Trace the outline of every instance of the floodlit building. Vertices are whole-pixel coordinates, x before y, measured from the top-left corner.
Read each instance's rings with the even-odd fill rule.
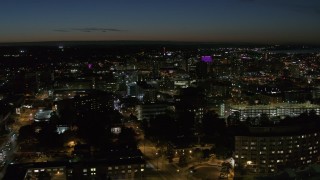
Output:
[[[318,116],[320,113],[320,106],[318,105],[307,103],[302,104],[298,104],[282,103],[283,104],[267,105],[256,105],[252,106],[240,105],[235,105],[231,106],[230,111],[231,113],[235,112],[239,112],[240,114],[241,120],[244,120],[249,117],[258,117],[262,114],[266,114],[270,117],[279,116],[292,116],[290,117],[298,116],[303,113],[305,112],[309,112],[312,110],[314,110]]]
[[[49,119],[50,119],[53,112],[52,110],[44,110],[40,109],[35,115],[34,117],[34,121],[38,122],[45,121],[49,121]]]

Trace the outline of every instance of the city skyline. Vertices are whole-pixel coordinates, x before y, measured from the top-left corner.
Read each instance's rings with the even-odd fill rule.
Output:
[[[275,1],[246,0],[216,1],[203,0],[199,1],[160,1],[152,2],[143,0],[136,2],[125,0],[118,2],[97,1],[91,2],[82,0],[65,2],[60,0],[54,1],[43,1],[33,0],[21,2],[14,0],[5,0],[0,7],[0,21],[2,25],[0,32],[0,42],[28,42],[51,41],[115,41],[119,40],[166,41],[207,42],[238,42],[261,43],[305,43],[320,44],[320,25],[319,21],[320,13],[320,3],[314,0],[306,2],[297,0],[291,1],[286,0],[281,2]]]
[[[267,45],[196,43],[114,42],[83,42],[11,43],[1,43],[0,60],[0,157],[0,180],[19,180],[31,178],[46,179],[183,179],[258,179],[264,178],[289,179],[288,170],[295,179],[320,179],[320,173],[313,169],[319,169],[320,149],[320,49],[311,45]]]

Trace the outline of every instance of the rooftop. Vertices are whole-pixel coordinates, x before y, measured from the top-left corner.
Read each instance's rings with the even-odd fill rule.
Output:
[[[45,121],[49,120],[53,111],[51,110],[41,110],[43,109],[40,110],[35,114],[34,119],[36,121]]]

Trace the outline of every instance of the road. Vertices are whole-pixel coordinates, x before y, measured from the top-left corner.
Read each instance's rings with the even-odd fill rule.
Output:
[[[205,180],[216,179],[220,176],[220,173],[221,167],[217,166],[203,165],[199,165],[194,168],[193,173],[190,172],[190,175],[198,179],[207,179]]]
[[[4,157],[0,159],[1,170],[0,168],[0,179],[2,179],[6,171],[7,166],[14,161],[15,155],[18,151],[19,150],[19,146],[17,142],[17,138],[20,127],[27,125],[32,123],[33,116],[37,109],[35,108],[21,108],[20,114],[18,115],[13,115],[16,121],[12,124],[10,128],[12,130],[8,134],[2,137],[1,138],[0,153],[2,153],[2,157]],[[42,99],[43,96],[38,97]]]
[[[0,148],[3,155],[3,159],[2,163],[4,163],[2,168],[0,172],[0,179],[2,179],[5,173],[6,169],[8,165],[8,164],[12,162],[14,158],[14,156],[18,149],[17,140],[17,136],[15,132],[12,132],[7,135],[7,140]]]
[[[140,127],[132,123],[128,123],[127,126],[132,128],[139,134],[138,139],[139,139],[139,143],[138,147],[141,151],[145,157],[149,166],[152,171],[152,179],[156,178],[161,179],[167,179],[184,180],[188,179],[192,180],[201,179],[219,179],[220,175],[221,168],[221,164],[224,160],[218,160],[214,158],[209,159],[205,161],[199,163],[198,161],[190,161],[188,165],[184,167],[178,166],[178,160],[171,163],[166,159],[165,155],[161,155],[156,147],[154,143],[144,138],[143,132]],[[191,166],[195,171],[189,171]],[[230,177],[226,179],[234,179]]]

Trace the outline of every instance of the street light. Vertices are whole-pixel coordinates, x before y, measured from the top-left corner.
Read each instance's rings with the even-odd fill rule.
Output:
[[[156,152],[157,164],[157,168],[156,166],[157,172],[159,168],[158,163],[159,159],[158,158],[158,152]]]

